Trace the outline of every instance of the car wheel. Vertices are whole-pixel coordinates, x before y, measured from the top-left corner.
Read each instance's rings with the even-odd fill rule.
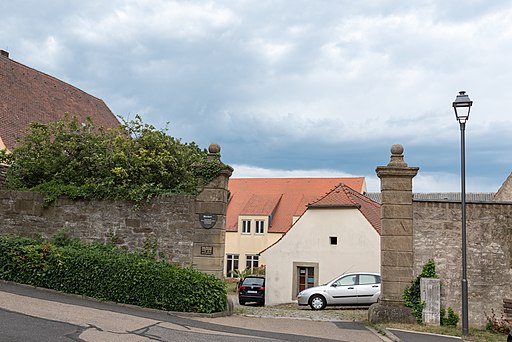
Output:
[[[241,305],[245,305],[246,302],[243,300],[239,300],[239,304]]]
[[[321,310],[325,308],[326,306],[326,301],[324,297],[320,295],[313,295],[310,300],[309,303],[309,304],[313,310]]]

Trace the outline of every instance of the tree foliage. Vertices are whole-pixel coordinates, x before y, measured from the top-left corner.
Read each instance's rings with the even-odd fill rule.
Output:
[[[71,198],[96,199],[125,199],[139,202],[160,195],[174,193],[195,194],[203,186],[216,177],[224,166],[217,160],[208,160],[206,151],[201,149],[194,143],[185,143],[167,134],[167,129],[161,130],[143,122],[139,116],[130,121],[124,120],[118,129],[105,130],[96,128],[90,119],[83,123],[79,122],[77,118],[66,115],[63,119],[49,124],[33,123],[11,153],[0,152],[0,162],[9,164],[6,180],[7,188],[15,190],[32,190],[44,192],[47,204],[63,194]]]

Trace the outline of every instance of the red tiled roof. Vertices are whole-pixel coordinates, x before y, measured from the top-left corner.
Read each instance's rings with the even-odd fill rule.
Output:
[[[359,192],[363,192],[365,188],[364,177],[355,177],[351,178],[231,178],[228,187],[231,195],[227,210],[226,225],[226,231],[237,231],[238,215],[257,215],[268,216],[274,213],[268,232],[285,233],[290,229],[293,221],[293,216],[301,216],[307,208],[307,204],[321,197],[340,184],[343,183]]]
[[[309,208],[325,208],[330,207],[334,208],[345,207],[352,207],[357,208],[380,235],[381,233],[381,220],[380,204],[361,194],[355,191],[349,187],[343,184],[341,184],[318,200],[308,205]]]
[[[298,204],[293,216],[301,216],[304,212],[305,211],[304,208],[307,208],[308,204],[318,199],[320,197],[317,195],[304,195],[301,200]]]
[[[46,74],[26,66],[11,59],[2,51],[0,58],[0,138],[8,149],[12,149],[15,145],[17,137],[33,122],[46,123],[59,120],[67,112],[81,120],[85,121],[86,117],[90,117],[96,127],[111,128],[118,127],[120,123],[103,101],[73,86]]]
[[[272,215],[278,204],[282,196],[281,194],[253,194],[244,207],[241,211],[239,215],[261,215],[268,216]]]

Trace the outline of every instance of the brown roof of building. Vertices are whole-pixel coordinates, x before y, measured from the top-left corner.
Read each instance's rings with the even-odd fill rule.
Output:
[[[324,196],[316,201],[308,205],[308,208],[357,208],[379,234],[381,233],[381,219],[380,204],[360,193],[355,191],[344,184],[341,184],[335,188]]]
[[[118,120],[103,101],[73,86],[44,73],[28,67],[9,58],[8,53],[2,50],[0,55],[0,148],[2,142],[9,150],[14,147],[17,139],[32,122],[46,123],[59,120],[67,112],[81,120],[85,121],[86,117],[90,117],[96,127],[112,128],[120,126]]]
[[[229,190],[231,195],[227,210],[226,231],[237,231],[239,215],[271,216],[269,232],[284,233],[289,230],[293,222],[293,217],[302,215],[307,208],[307,204],[319,198],[337,186],[342,183],[362,193],[365,189],[364,177],[355,177],[351,178],[234,178],[229,180]]]

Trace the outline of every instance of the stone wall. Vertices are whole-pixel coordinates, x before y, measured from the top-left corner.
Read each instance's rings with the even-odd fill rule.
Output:
[[[227,185],[232,169],[228,168],[222,175],[208,185],[197,197],[188,195],[179,195],[154,198],[148,203],[142,203],[141,208],[135,211],[133,202],[104,200],[98,201],[70,200],[63,197],[44,209],[42,194],[32,192],[0,191],[0,234],[15,234],[27,236],[48,238],[65,227],[71,236],[86,240],[110,241],[120,246],[125,246],[130,249],[150,249],[155,245],[160,256],[172,263],[185,267],[191,266],[198,270],[209,273],[222,278],[223,266],[226,212],[228,195]],[[217,220],[213,227],[206,229],[200,224],[199,215],[205,213],[215,216]]]
[[[467,203],[467,264],[469,307],[469,320],[470,326],[479,327],[485,326],[486,320],[485,315],[490,313],[493,308],[498,315],[502,310],[502,299],[511,296],[512,292],[512,203]],[[413,205],[414,233],[414,275],[419,274],[423,266],[429,258],[433,258],[436,264],[436,268],[441,280],[441,299],[443,307],[452,307],[456,312],[461,313],[461,203],[414,201]]]

